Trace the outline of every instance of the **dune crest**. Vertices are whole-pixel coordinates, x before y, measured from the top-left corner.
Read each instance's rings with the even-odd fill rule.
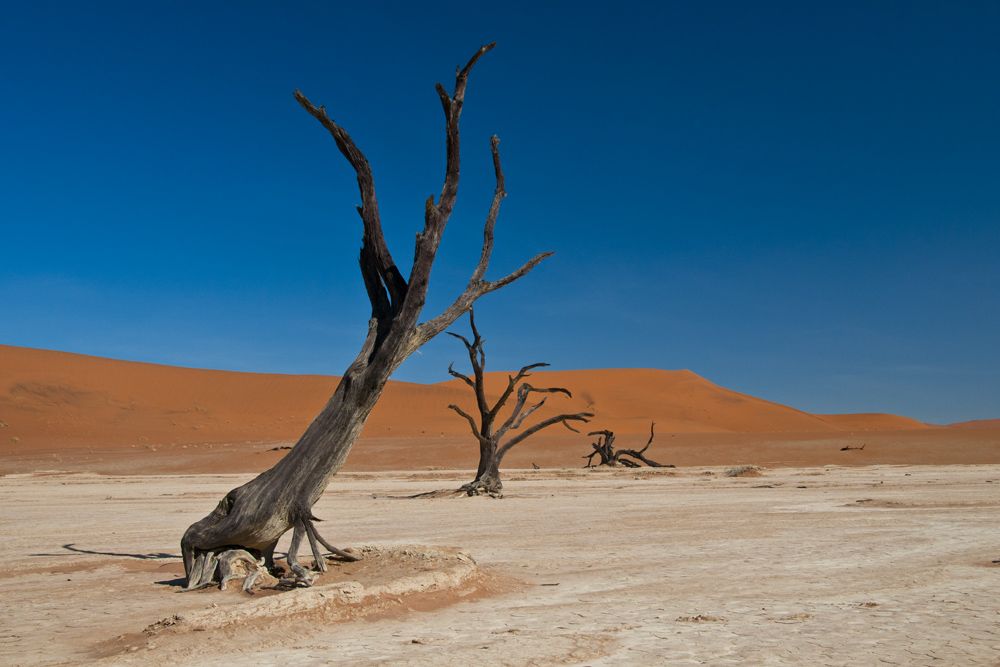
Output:
[[[109,359],[70,353],[0,345],[0,399],[1,445],[79,447],[178,445],[196,443],[287,442],[296,440],[333,393],[339,378],[333,376],[264,374],[183,368]],[[885,414],[815,415],[720,387],[688,370],[604,369],[533,372],[528,382],[537,387],[559,386],[571,390],[573,398],[554,394],[536,415],[540,418],[559,412],[594,411],[593,429],[608,429],[620,434],[647,434],[652,420],[660,434],[725,434],[782,432],[835,433],[845,431],[924,429],[931,427],[906,417]],[[382,439],[468,436],[468,425],[446,407],[454,403],[472,412],[473,394],[459,379],[431,385],[390,382],[365,428],[362,439]],[[487,393],[496,398],[507,384],[508,372],[486,373]],[[546,433],[569,433],[557,426]],[[972,429],[976,422],[954,425]],[[982,428],[997,421],[985,420]]]

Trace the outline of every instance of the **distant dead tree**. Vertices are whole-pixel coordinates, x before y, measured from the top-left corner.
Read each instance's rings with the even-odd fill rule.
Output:
[[[527,417],[544,404],[547,397],[525,410],[525,406],[531,393],[562,393],[572,398],[571,392],[563,388],[536,388],[526,383],[518,386],[524,378],[530,377],[528,371],[549,364],[537,363],[523,367],[516,376],[508,376],[508,385],[492,408],[487,402],[484,379],[485,356],[482,339],[475,325],[473,309],[469,308],[469,318],[473,336],[472,343],[461,335],[450,332],[446,332],[463,342],[468,352],[473,371],[473,379],[454,370],[452,362],[447,372],[470,386],[474,391],[480,416],[478,425],[473,417],[454,404],[447,406],[468,421],[473,434],[479,443],[480,459],[475,479],[459,489],[469,495],[498,494],[502,489],[499,471],[499,466],[506,453],[516,445],[545,428],[560,423],[575,432],[568,422],[573,421],[588,422],[593,413],[561,414],[544,420],[512,437],[502,444],[503,438],[511,431],[518,429]],[[494,426],[501,410],[516,388],[517,394],[516,403],[510,415],[498,428]]]
[[[480,57],[495,45],[482,46],[462,69],[457,68],[453,96],[439,83],[436,87],[446,118],[446,165],[443,188],[436,204],[433,195],[426,200],[423,231],[416,236],[412,267],[407,280],[399,271],[383,236],[372,171],[366,158],[345,130],[296,90],[295,100],[331,133],[337,146],[357,174],[361,203],[357,208],[364,225],[359,267],[371,306],[367,336],[355,361],[346,370],[332,397],[288,454],[272,468],[225,495],[211,514],[188,528],[181,541],[188,591],[218,582],[219,562],[227,566],[238,561],[255,562],[273,571],[273,553],[278,540],[288,529],[293,531],[287,559],[295,585],[312,585],[313,576],[298,561],[297,554],[303,539],[308,540],[318,570],[326,571],[322,546],[341,557],[357,558],[335,548],[318,534],[312,509],[333,476],[341,468],[393,371],[413,352],[447,328],[480,297],[521,278],[551,253],[537,255],[511,274],[496,281],[484,280],[493,247],[493,232],[501,201],[506,196],[496,135],[490,140],[497,187],[486,219],[481,257],[466,288],[442,314],[417,324],[426,299],[431,270],[446,225],[457,199],[460,157],[459,122],[469,73]]]
[[[676,466],[661,464],[646,458],[644,453],[653,441],[655,422],[651,424],[650,437],[644,448],[638,451],[630,449],[615,450],[612,446],[615,436],[613,432],[608,430],[598,431],[587,433],[591,436],[598,435],[598,441],[591,445],[595,451],[585,457],[588,461],[586,467],[592,467],[592,460],[594,456],[600,456],[601,462],[597,465],[617,466],[619,465],[632,468],[641,467],[637,462],[625,457],[631,457],[651,467],[667,467],[672,468]]]

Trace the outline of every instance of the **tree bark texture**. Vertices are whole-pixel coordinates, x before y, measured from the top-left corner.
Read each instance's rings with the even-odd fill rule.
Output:
[[[570,421],[588,422],[593,413],[561,414],[544,420],[501,443],[504,437],[511,431],[519,429],[524,420],[544,404],[547,398],[524,410],[531,393],[563,393],[571,398],[571,393],[563,388],[536,388],[526,383],[520,384],[523,379],[530,376],[528,371],[549,364],[537,363],[523,367],[516,376],[509,376],[507,386],[496,403],[491,407],[486,399],[484,378],[485,356],[482,339],[475,325],[473,309],[469,309],[469,318],[474,338],[471,342],[459,334],[448,332],[452,336],[462,341],[468,352],[473,371],[473,379],[454,370],[453,364],[449,366],[448,373],[463,381],[473,389],[479,414],[479,422],[455,405],[447,406],[469,422],[473,434],[479,443],[480,457],[476,478],[459,489],[471,495],[489,494],[496,495],[502,491],[499,468],[505,454],[514,446],[543,429],[559,423],[576,432],[569,424]],[[517,395],[515,406],[507,419],[496,427],[496,422],[500,412],[516,389]]]
[[[314,577],[298,563],[297,553],[303,539],[308,540],[317,567],[325,572],[324,549],[349,559],[354,557],[333,547],[317,533],[312,507],[346,459],[391,374],[410,354],[450,325],[480,297],[521,278],[551,253],[537,255],[511,274],[496,281],[484,280],[493,245],[493,232],[501,200],[506,196],[496,136],[490,138],[497,185],[485,224],[481,257],[466,288],[442,314],[417,324],[426,298],[432,264],[457,196],[459,179],[459,120],[469,73],[479,58],[496,44],[481,47],[463,68],[457,69],[453,96],[439,83],[436,87],[446,118],[446,166],[443,188],[436,204],[432,195],[426,202],[423,231],[417,234],[412,268],[407,279],[399,271],[383,236],[373,178],[368,161],[345,130],[328,117],[324,106],[316,107],[296,89],[294,98],[332,134],[337,146],[357,174],[361,203],[357,208],[363,224],[360,271],[371,306],[367,336],[358,355],[343,376],[332,397],[291,450],[280,462],[248,483],[229,492],[211,514],[189,527],[181,542],[189,590],[217,582],[219,561],[234,558],[226,552],[241,550],[273,569],[273,552],[277,541],[287,530],[294,530],[287,560],[297,583],[310,586]]]

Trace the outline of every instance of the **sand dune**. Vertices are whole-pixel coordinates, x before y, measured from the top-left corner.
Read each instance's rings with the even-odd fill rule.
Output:
[[[331,376],[262,374],[193,369],[108,359],[76,354],[0,345],[0,455],[57,449],[94,451],[112,448],[149,449],[203,447],[216,444],[294,443],[332,394],[339,379]],[[536,387],[565,387],[573,393],[572,399],[555,393],[535,415],[540,418],[560,412],[593,412],[595,417],[579,436],[556,426],[539,438],[530,452],[512,451],[511,465],[578,465],[580,455],[589,452],[586,431],[608,429],[618,434],[622,446],[642,445],[655,421],[658,443],[689,443],[688,452],[708,452],[717,442],[745,448],[749,442],[770,443],[864,436],[873,432],[921,432],[943,429],[955,434],[998,429],[1000,419],[956,424],[955,429],[932,427],[907,417],[883,414],[815,415],[720,387],[688,370],[608,369],[533,372],[528,381]],[[471,390],[458,379],[432,385],[390,382],[369,420],[350,462],[363,468],[384,469],[427,466],[432,462],[453,467],[475,465],[476,448],[469,444],[468,424],[446,406],[454,403],[471,413],[475,408]],[[494,400],[505,388],[509,374],[495,371],[486,376],[487,391]]]
[[[862,414],[846,414],[814,415],[841,430],[857,431],[874,430],[915,430],[926,429],[935,427],[910,418],[890,414],[878,413],[866,413]]]
[[[262,374],[181,368],[10,346],[0,346],[0,418],[8,425],[5,433],[24,442],[67,445],[187,443],[248,441],[284,441],[298,436],[331,396],[339,379],[333,376]],[[578,371],[545,371],[533,373],[528,381],[538,387],[560,386],[572,390],[573,399],[553,394],[537,415],[542,416],[564,412],[595,412],[592,427],[622,433],[647,433],[651,422],[656,421],[660,433],[721,433],[911,429],[927,428],[922,422],[893,415],[815,415],[719,387],[688,370],[611,369]],[[364,437],[417,437],[424,435],[462,436],[467,432],[467,423],[446,407],[453,402],[469,412],[475,409],[471,392],[459,379],[432,385],[390,382],[365,430]],[[487,373],[487,390],[494,399],[506,388],[508,373]]]
[[[985,420],[976,420],[949,424],[948,426],[952,428],[972,428],[995,429],[1000,428],[1000,419],[987,419]]]

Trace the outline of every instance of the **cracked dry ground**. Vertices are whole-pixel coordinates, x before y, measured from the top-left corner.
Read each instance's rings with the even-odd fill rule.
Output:
[[[471,554],[498,584],[481,591],[408,598],[371,616],[345,620],[309,613],[273,619],[248,631],[225,627],[149,638],[136,634],[152,622],[186,611],[230,608],[244,600],[231,591],[176,594],[178,537],[190,522],[201,517],[244,476],[106,477],[86,474],[18,475],[0,478],[4,535],[0,563],[0,655],[5,665],[72,663],[222,665],[252,655],[256,664],[311,665],[914,665],[998,665],[1000,657],[1000,483],[1000,466],[882,466],[858,468],[771,469],[754,478],[726,478],[721,468],[668,471],[514,471],[505,475],[506,498],[393,498],[467,482],[467,473],[339,474],[316,508],[317,517],[344,517],[323,525],[336,544],[455,546]],[[361,569],[344,574],[366,585]]]

